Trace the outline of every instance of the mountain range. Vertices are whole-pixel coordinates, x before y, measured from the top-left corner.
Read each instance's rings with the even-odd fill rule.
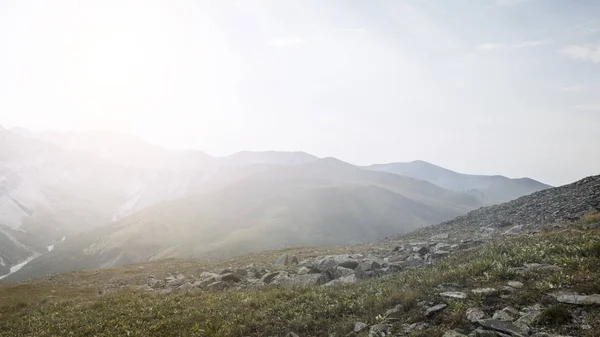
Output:
[[[461,174],[421,161],[360,167],[332,158],[321,158],[302,152],[241,152],[225,157],[214,157],[200,151],[174,151],[146,143],[139,138],[106,131],[84,132],[32,132],[21,128],[7,130],[0,127],[0,278],[18,279],[77,269],[106,268],[129,263],[168,258],[202,258],[227,256],[262,250],[297,246],[358,243],[378,239],[447,220],[481,207],[514,199],[550,187],[531,179],[511,179],[500,176],[478,176]]]

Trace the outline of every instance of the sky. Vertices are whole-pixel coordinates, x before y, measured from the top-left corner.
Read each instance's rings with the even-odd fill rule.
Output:
[[[18,126],[36,130],[77,130],[104,129],[137,135],[152,143],[175,149],[196,149],[219,156],[242,150],[302,150],[322,157],[331,156],[359,165],[421,159],[464,173],[501,174],[513,177],[529,176],[553,185],[568,183],[600,171],[600,0],[229,0],[0,0],[0,126]]]

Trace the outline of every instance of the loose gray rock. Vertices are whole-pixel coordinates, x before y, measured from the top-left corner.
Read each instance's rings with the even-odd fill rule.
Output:
[[[178,288],[179,291],[188,291],[194,289],[194,286],[190,283],[189,282],[184,284],[179,287]]]
[[[208,285],[207,288],[209,290],[218,291],[226,289],[228,287],[228,283],[223,281],[218,281]]]
[[[147,283],[148,287],[153,288],[151,289],[156,289],[161,287],[163,282],[155,278],[150,278]]]
[[[483,328],[500,332],[508,334],[514,337],[523,337],[525,336],[522,330],[517,326],[510,322],[503,321],[494,319],[485,319],[478,322]]]
[[[260,279],[264,282],[263,283],[267,284],[271,283],[271,282],[275,277],[279,275],[279,272],[271,272],[266,274]]]
[[[446,233],[440,233],[442,234],[438,234],[431,237],[430,238],[429,240],[431,241],[446,240],[448,239],[449,235]]]
[[[518,289],[520,289],[524,287],[524,284],[522,282],[516,281],[509,281],[508,284],[508,286]]]
[[[479,288],[471,290],[472,293],[479,296],[493,296],[498,295],[498,290],[494,288]]]
[[[297,274],[300,275],[304,275],[309,273],[310,271],[310,269],[306,267],[302,267],[298,269]]]
[[[466,312],[467,319],[471,322],[474,323],[484,318],[485,317],[485,313],[481,310],[477,308],[468,308]]]
[[[325,284],[325,286],[333,286],[343,284],[347,284],[356,283],[359,281],[356,276],[357,275],[352,274],[352,275],[341,277],[337,279],[335,279]]]
[[[286,266],[292,264],[298,264],[298,260],[296,256],[294,255],[290,255],[286,253],[287,254],[283,254],[276,259],[275,264],[280,265]]]
[[[575,293],[569,292],[557,292],[548,295],[553,296],[558,302],[571,304],[582,305],[600,305],[600,294],[587,295],[583,295]]]
[[[371,327],[369,331],[369,337],[383,337],[387,335],[390,331],[392,327],[392,325],[388,324],[376,324],[372,326]]]
[[[430,252],[430,250],[429,248],[425,246],[420,246],[422,247],[415,247],[413,250],[421,256],[423,256]]]
[[[362,331],[368,327],[368,325],[362,322],[356,322],[354,326],[354,327],[353,331],[356,333]]]
[[[220,278],[222,281],[229,282],[235,282],[233,283],[241,282],[242,280],[242,278],[238,275],[234,273],[228,273],[220,276]]]
[[[437,250],[433,252],[433,256],[437,258],[443,257],[448,255],[452,252],[449,251],[441,250]]]
[[[467,298],[467,294],[462,292],[458,292],[452,291],[450,292],[445,292],[438,294],[441,296],[446,298],[459,299],[465,299]]]
[[[434,306],[433,306],[426,309],[425,314],[426,317],[430,317],[443,310],[448,306],[445,304],[439,304]]]

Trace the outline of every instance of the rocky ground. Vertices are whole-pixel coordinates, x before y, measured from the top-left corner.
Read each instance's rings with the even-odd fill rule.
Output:
[[[161,261],[102,271],[85,271],[51,276],[24,282],[0,284],[0,336],[58,336],[69,335],[118,336],[382,336],[600,336],[600,176],[595,176],[565,187],[539,192],[512,202],[475,211],[449,222],[378,242],[348,247],[302,247],[276,252],[266,252],[223,261],[206,262],[177,260]]]

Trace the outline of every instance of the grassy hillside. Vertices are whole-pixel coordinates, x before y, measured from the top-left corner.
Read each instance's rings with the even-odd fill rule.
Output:
[[[530,325],[534,328],[572,336],[596,336],[600,325],[600,306],[586,306],[586,324],[578,323],[580,306],[559,303],[547,294],[557,290],[567,290],[590,294],[600,292],[600,232],[577,223],[557,231],[550,225],[533,237],[517,237],[492,241],[476,250],[454,256],[427,268],[400,272],[381,278],[343,286],[282,287],[248,290],[178,292],[168,295],[146,292],[139,287],[149,275],[178,270],[185,272],[209,267],[205,263],[188,261],[163,261],[111,270],[74,273],[49,277],[35,281],[0,286],[0,336],[61,336],[70,334],[104,336],[284,336],[290,331],[302,336],[346,335],[352,332],[356,321],[370,325],[381,323],[389,324],[392,332],[399,333],[416,322],[408,336],[442,336],[447,330],[470,331],[477,325],[468,321],[466,313],[469,308],[479,308],[488,315],[508,306],[522,308],[538,304],[543,308]],[[466,289],[489,287],[501,288],[508,280],[518,280],[524,284],[523,288],[508,296],[483,297],[470,295],[464,300],[442,299],[436,287],[442,284],[457,284]],[[542,263],[561,267],[561,272],[539,270],[524,274],[511,269],[527,263]],[[223,267],[274,258],[279,253],[273,252],[218,263]],[[425,316],[423,305],[445,303],[447,308],[435,316]],[[359,251],[367,246],[339,248]],[[387,313],[392,308],[399,309]]]

